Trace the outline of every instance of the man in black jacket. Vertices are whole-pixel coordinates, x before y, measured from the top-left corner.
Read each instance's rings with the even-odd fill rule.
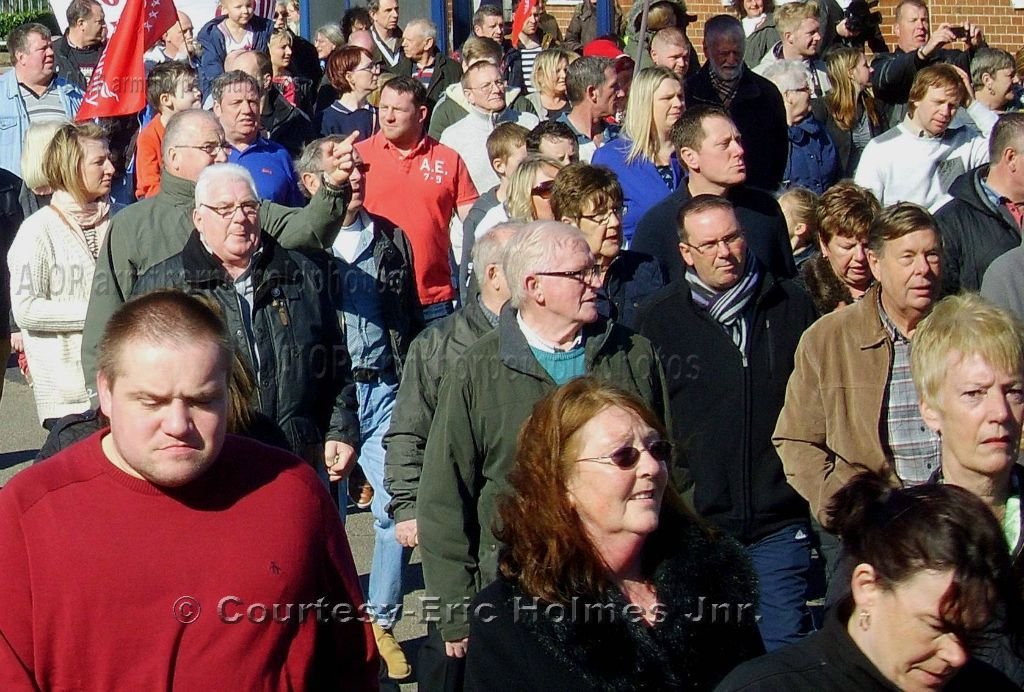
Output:
[[[779,90],[769,81],[747,69],[743,63],[745,36],[739,20],[732,16],[718,15],[709,19],[704,28],[704,49],[706,62],[700,70],[686,80],[685,91],[688,107],[704,104],[724,108],[743,137],[743,145],[746,152],[747,184],[774,192],[782,183],[788,157],[788,129],[785,107]]]
[[[802,333],[817,317],[811,300],[796,283],[778,278],[747,251],[746,237],[731,203],[720,196],[704,194],[691,199],[681,211],[678,248],[686,267],[685,279],[663,289],[642,305],[636,322],[638,331],[655,343],[666,372],[674,439],[683,446],[683,460],[674,481],[683,489],[693,484],[695,509],[708,521],[745,544],[760,582],[760,629],[766,648],[770,651],[810,633],[813,624],[806,603],[814,586],[808,504],[787,482],[771,437],[785,398],[786,383],[794,365],[794,354]]]
[[[989,144],[990,164],[978,167],[962,175],[954,182],[949,191],[953,198],[934,215],[943,239],[943,294],[953,294],[965,290],[980,291],[985,271],[997,257],[1021,245],[1021,231],[1024,218],[1024,113],[1010,113],[1001,116],[993,130]]]
[[[747,186],[748,167],[745,163],[745,143],[740,145],[740,133],[727,113],[722,108],[711,106],[697,106],[687,110],[674,125],[670,135],[680,161],[688,170],[687,182],[647,212],[637,226],[630,249],[653,256],[663,264],[670,282],[681,279],[684,274],[684,264],[679,253],[677,232],[679,211],[688,200],[700,194],[711,194],[727,198],[733,203],[751,251],[770,272],[781,278],[793,278],[796,272],[784,216],[778,204],[770,194]]]
[[[459,63],[449,58],[436,47],[437,29],[436,25],[428,19],[418,18],[410,21],[404,29],[402,40],[403,55],[395,69],[396,74],[415,77],[423,83],[427,92],[428,113],[432,112],[435,105],[443,97],[448,86],[459,82],[463,72]]]
[[[98,0],[72,0],[66,11],[68,28],[62,37],[53,42],[55,64],[58,75],[84,92],[87,88],[92,74],[100,58],[105,44],[106,28],[103,6]]]
[[[893,52],[877,53],[872,62],[872,82],[875,97],[890,116],[889,126],[897,126],[905,117],[911,87],[918,71],[932,64],[945,63],[954,65],[969,74],[971,56],[976,49],[986,45],[982,35],[981,27],[971,24],[958,26],[942,23],[934,33],[930,32],[930,22],[928,8],[923,0],[901,0],[896,6],[893,33],[898,44]],[[945,48],[957,40],[964,40],[969,51]]]

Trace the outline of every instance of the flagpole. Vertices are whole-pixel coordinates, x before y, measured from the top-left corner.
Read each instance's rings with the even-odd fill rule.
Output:
[[[641,58],[645,48],[649,9],[650,9],[651,0],[644,0],[640,30],[638,36],[637,52],[635,62],[638,69],[641,65]]]

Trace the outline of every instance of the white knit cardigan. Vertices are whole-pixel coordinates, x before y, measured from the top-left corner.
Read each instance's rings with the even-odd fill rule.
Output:
[[[14,239],[8,254],[12,311],[23,335],[39,420],[83,412],[90,408],[81,362],[82,335],[96,262],[80,232],[72,230],[52,207],[46,206],[25,219]],[[108,225],[103,224],[95,242],[101,245]],[[111,215],[120,208],[112,205]]]

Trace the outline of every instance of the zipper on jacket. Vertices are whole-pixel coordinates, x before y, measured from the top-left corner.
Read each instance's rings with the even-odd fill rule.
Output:
[[[767,340],[768,362],[769,377],[774,378],[775,361],[774,346],[770,326],[770,320],[766,318],[765,331],[765,335]]]

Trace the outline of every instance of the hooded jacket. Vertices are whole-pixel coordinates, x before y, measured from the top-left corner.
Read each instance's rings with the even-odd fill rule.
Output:
[[[988,178],[989,164],[970,170],[955,180],[949,191],[953,198],[934,215],[943,240],[942,284],[944,294],[955,294],[962,290],[979,291],[984,275],[990,264],[999,256],[1021,245],[1021,228],[1005,206],[993,204],[982,187],[982,182]]]
[[[490,158],[487,152],[486,141],[497,125],[507,122],[516,123],[530,130],[540,122],[534,113],[522,113],[513,108],[506,108],[499,113],[487,112],[468,104],[466,115],[445,129],[440,138],[440,143],[454,149],[462,158],[477,190],[488,190],[499,183],[498,177],[491,166]]]
[[[457,82],[445,88],[444,95],[432,112],[427,135],[434,139],[440,140],[441,136],[448,127],[465,117],[471,108],[465,96],[461,83]],[[506,102],[512,110],[524,113],[536,114],[533,106],[520,88],[509,86],[506,92]]]

